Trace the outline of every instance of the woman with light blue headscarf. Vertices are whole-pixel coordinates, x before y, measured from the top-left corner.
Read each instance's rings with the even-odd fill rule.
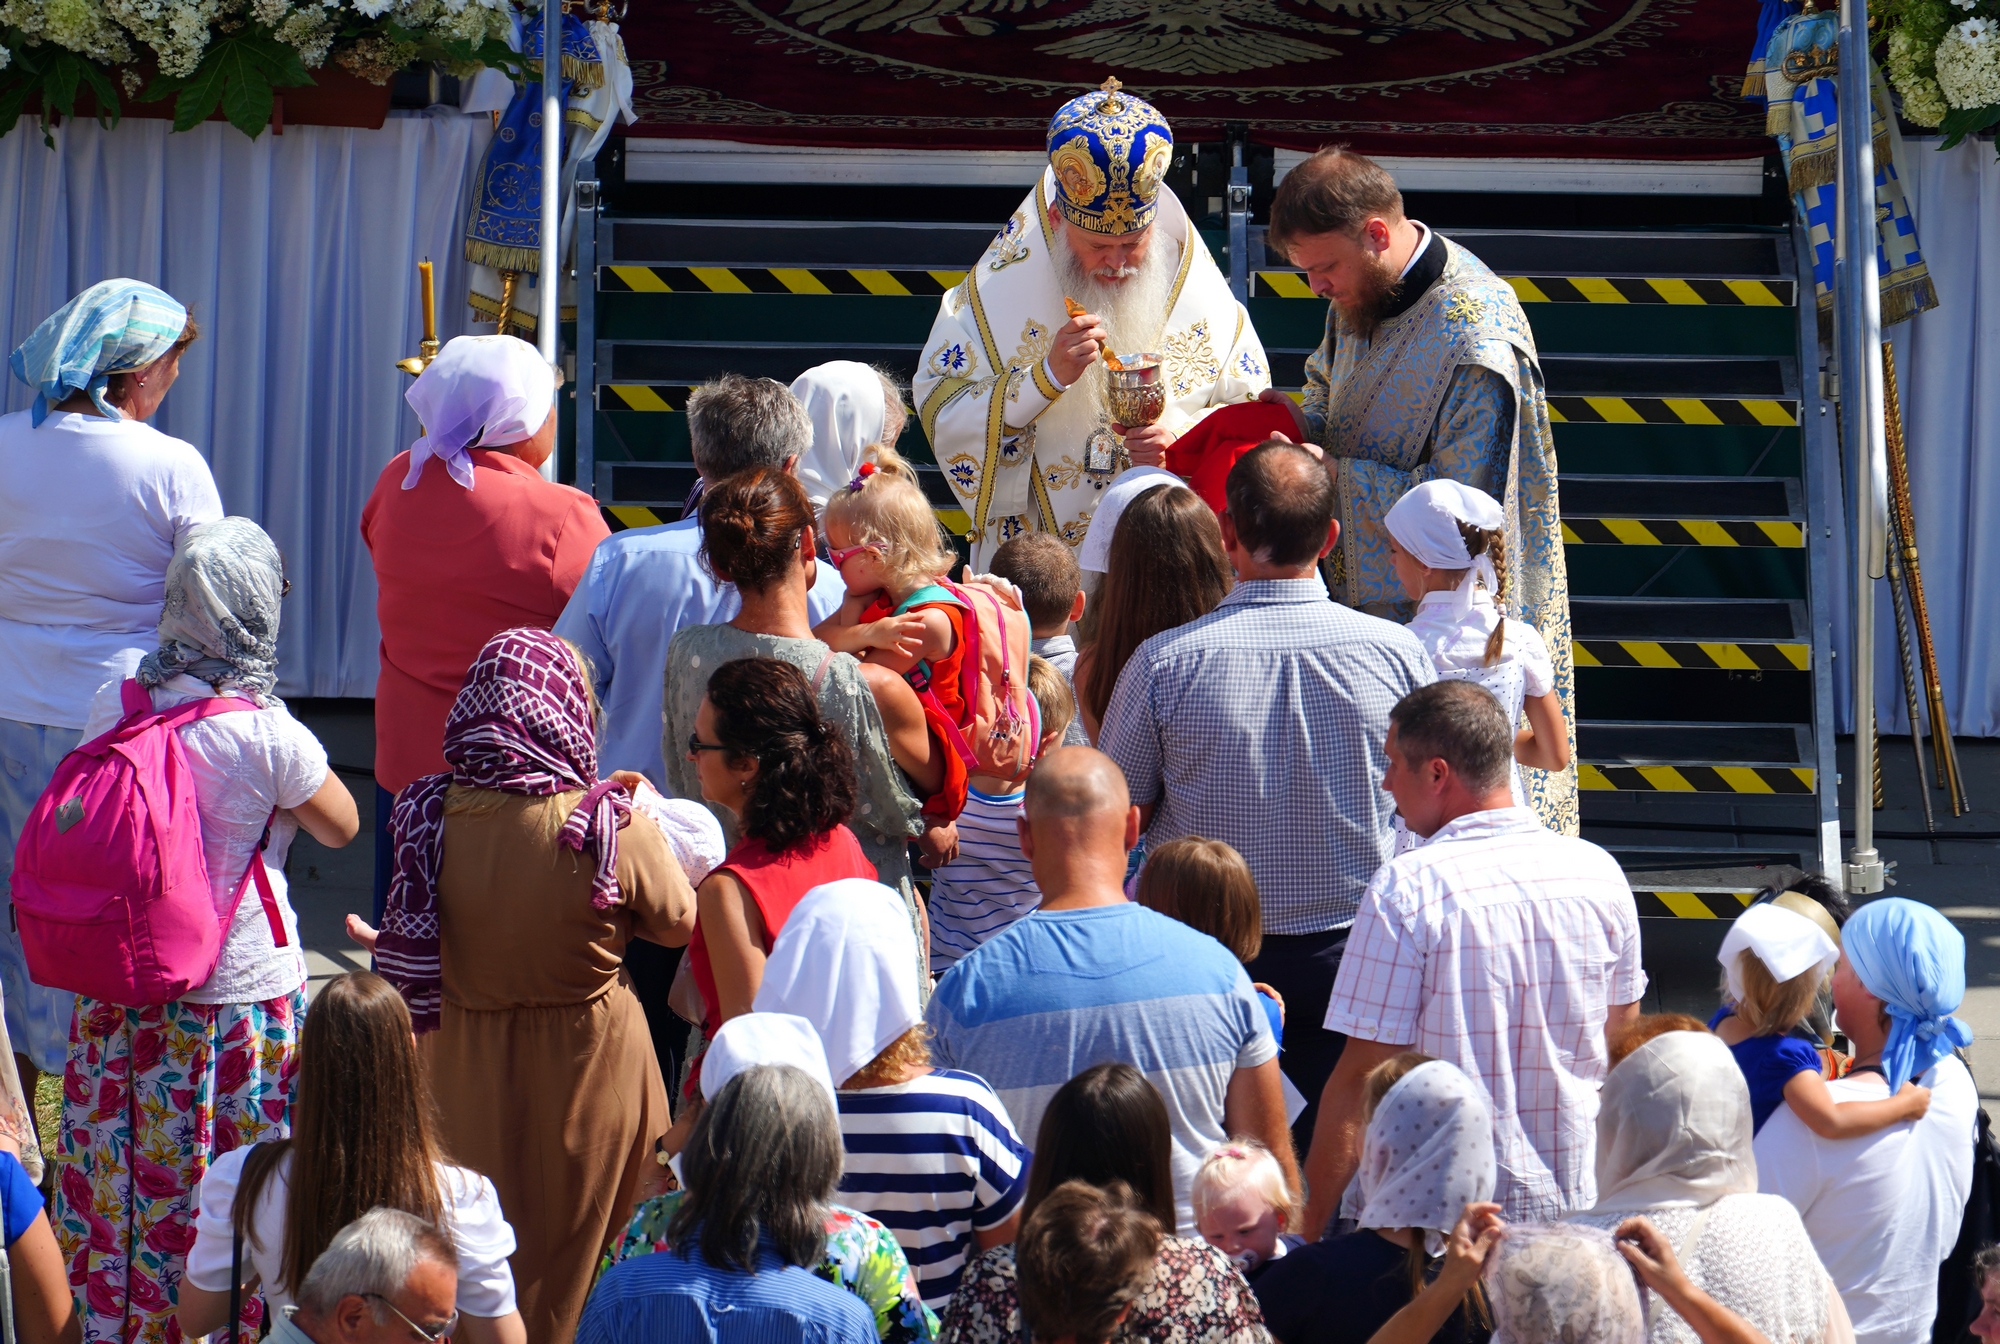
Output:
[[[40,324],[11,355],[8,366],[33,399],[11,401],[22,409],[0,418],[0,883],[10,875],[13,848],[28,813],[64,754],[79,744],[93,693],[108,680],[129,676],[142,656],[155,650],[169,562],[184,532],[224,515],[210,469],[196,448],[147,425],[178,375],[180,359],[197,330],[183,305],[153,285],[119,278],[92,285]],[[29,1096],[36,1072],[62,1069],[74,996],[31,984],[11,920],[0,919],[0,987],[4,987],[5,1026]]]
[[[1841,954],[1831,984],[1837,1024],[1852,1044],[1854,1063],[1846,1077],[1826,1084],[1836,1102],[1891,1096],[1908,1081],[1930,1090],[1924,1116],[1862,1137],[1836,1140],[1817,1137],[1781,1105],[1752,1142],[1759,1190],[1791,1201],[1844,1301],[1860,1344],[1929,1339],[1937,1305],[1938,1268],[1957,1242],[1971,1185],[1978,1092],[1957,1049],[1972,1042],[1971,1029],[1954,1015],[1965,993],[1965,942],[1958,930],[1936,908],[1893,896],[1861,905],[1841,928]]]

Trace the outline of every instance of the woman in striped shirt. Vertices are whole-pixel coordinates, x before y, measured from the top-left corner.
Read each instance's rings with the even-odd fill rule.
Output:
[[[771,950],[755,1009],[804,1017],[820,1035],[838,1091],[838,1106],[846,1159],[839,1199],[892,1229],[915,1273],[926,1305],[941,1311],[956,1289],[966,1262],[985,1250],[1014,1239],[1029,1157],[1002,1103],[983,1080],[971,1074],[931,1067],[918,994],[914,933],[899,896],[878,883],[847,879],[818,887],[801,899]]]

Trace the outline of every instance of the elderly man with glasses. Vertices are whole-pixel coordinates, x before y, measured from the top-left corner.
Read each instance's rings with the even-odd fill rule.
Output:
[[[435,1344],[452,1336],[460,1318],[455,1306],[458,1258],[450,1240],[428,1222],[399,1210],[377,1207],[342,1229],[312,1266],[298,1292],[298,1305],[273,1319],[270,1340],[280,1344]]]

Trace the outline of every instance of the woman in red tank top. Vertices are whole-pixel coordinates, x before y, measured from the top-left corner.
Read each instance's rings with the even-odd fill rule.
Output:
[[[695,736],[684,748],[696,761],[703,797],[735,813],[740,840],[697,890],[697,924],[689,949],[691,974],[702,996],[707,1037],[728,1019],[749,1012],[762,978],[766,956],[797,902],[816,886],[839,879],[878,876],[844,821],[855,807],[857,788],[852,751],[835,726],[821,716],[806,676],[790,662],[754,657],[725,663],[714,671],[697,714]]]

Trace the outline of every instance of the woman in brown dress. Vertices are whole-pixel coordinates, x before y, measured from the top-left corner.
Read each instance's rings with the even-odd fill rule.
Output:
[[[493,637],[470,670],[447,725],[444,751],[452,772],[418,779],[400,794],[390,823],[397,857],[384,925],[374,946],[378,969],[409,1001],[441,1120],[441,1137],[455,1160],[492,1178],[519,1243],[511,1265],[528,1337],[539,1344],[569,1344],[599,1257],[630,1216],[657,1139],[671,1124],[668,1101],[641,1007],[622,969],[624,948],[634,936],[672,947],[686,944],[693,926],[694,895],[657,826],[631,809],[622,785],[598,781],[591,683],[573,646],[544,630],[516,629]]]

